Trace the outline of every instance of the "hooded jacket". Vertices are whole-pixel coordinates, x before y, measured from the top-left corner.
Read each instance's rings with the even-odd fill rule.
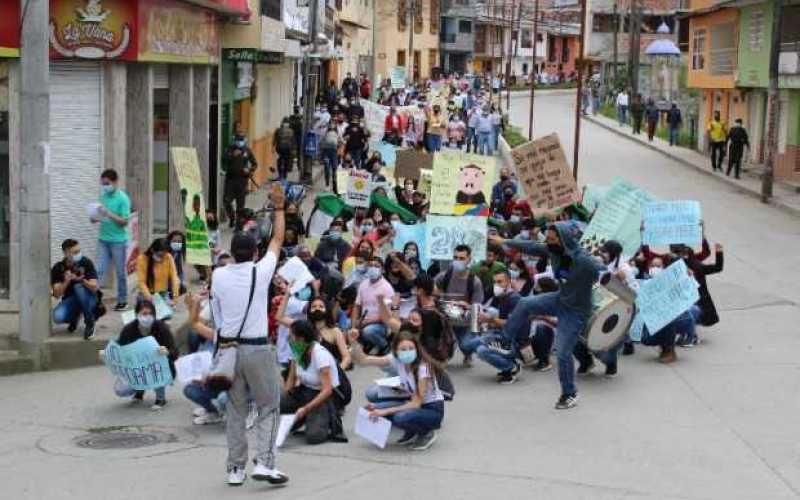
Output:
[[[577,225],[572,222],[556,222],[554,226],[559,235],[562,244],[563,252],[551,252],[546,245],[533,241],[516,239],[507,241],[506,245],[527,254],[548,257],[552,265],[554,275],[560,281],[559,294],[559,299],[562,304],[578,313],[588,316],[592,313],[592,287],[598,281],[600,272],[605,266],[597,259],[591,256],[579,245],[580,231]]]

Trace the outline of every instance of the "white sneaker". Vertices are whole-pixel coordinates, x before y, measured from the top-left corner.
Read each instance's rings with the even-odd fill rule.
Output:
[[[228,473],[227,482],[229,486],[241,486],[245,481],[247,476],[244,468],[233,467]]]
[[[208,413],[207,412],[204,408],[200,407],[194,409],[193,414],[194,417],[201,417],[206,415]]]
[[[252,479],[260,481],[266,481],[274,485],[285,484],[289,480],[288,476],[276,469],[270,469],[263,465],[257,462],[252,473]]]
[[[246,429],[249,430],[253,428],[256,420],[258,416],[258,411],[255,405],[251,406],[247,417],[246,418]]]
[[[193,418],[193,425],[208,425],[220,423],[224,420],[221,415],[217,413],[206,413],[206,414]]]

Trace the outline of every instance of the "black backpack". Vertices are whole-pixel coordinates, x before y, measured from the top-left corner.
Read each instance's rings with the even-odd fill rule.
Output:
[[[472,297],[474,292],[474,283],[476,276],[470,271],[468,276],[467,287],[467,294],[468,298],[467,302],[471,302]],[[451,266],[446,272],[443,278],[442,283],[442,287],[440,287],[443,293],[447,293],[451,279],[452,279],[453,271]]]

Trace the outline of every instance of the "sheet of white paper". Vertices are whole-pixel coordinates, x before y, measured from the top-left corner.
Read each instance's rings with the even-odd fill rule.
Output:
[[[100,221],[103,217],[100,211],[101,207],[102,207],[101,203],[97,202],[91,202],[86,205],[86,213],[88,217],[92,220]]]
[[[295,256],[287,260],[285,264],[277,271],[279,276],[288,282],[293,283],[291,291],[294,294],[303,288],[310,282],[314,280],[313,276],[300,258]]]
[[[368,411],[363,408],[359,408],[356,419],[354,433],[381,448],[385,448],[390,434],[392,423],[387,419],[382,417],[374,418],[370,417]]]
[[[153,297],[153,302],[155,306],[156,310],[156,319],[160,320],[174,315],[174,309],[170,307],[160,294],[155,294]]]
[[[125,325],[132,322],[136,319],[136,315],[134,310],[130,310],[123,312],[121,315],[121,320],[123,324],[124,325]]]
[[[375,380],[375,382],[378,386],[396,388],[401,387],[402,382],[399,376],[393,377],[383,378]]]
[[[210,351],[199,351],[198,352],[180,357],[175,361],[176,377],[179,383],[184,386],[194,381],[200,381],[204,379],[210,371],[212,363],[212,356]]]
[[[276,447],[281,447],[289,433],[295,421],[295,413],[290,415],[281,415],[279,425],[278,434],[276,440]]]

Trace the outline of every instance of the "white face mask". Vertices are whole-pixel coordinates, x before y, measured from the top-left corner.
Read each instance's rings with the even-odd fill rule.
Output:
[[[494,283],[493,288],[494,296],[500,296],[504,294],[506,289],[500,285]]]
[[[663,269],[659,267],[651,267],[649,271],[649,274],[653,277],[657,276],[659,273],[663,271]]]

